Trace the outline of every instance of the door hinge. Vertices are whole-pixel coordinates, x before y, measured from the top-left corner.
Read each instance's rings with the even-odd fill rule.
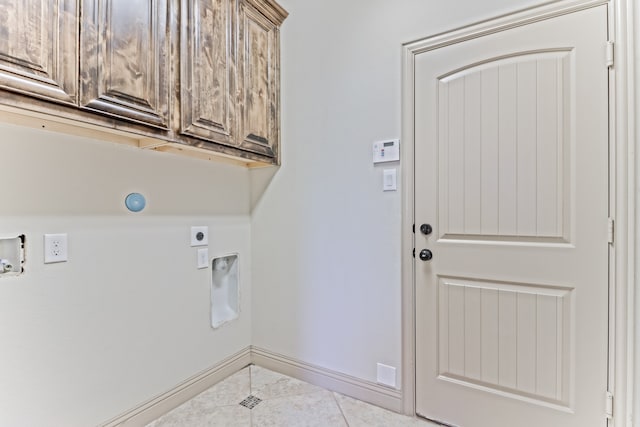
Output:
[[[605,410],[607,419],[612,419],[613,417],[613,394],[607,390],[606,395]]]
[[[612,218],[608,218],[608,233],[607,231],[608,242],[609,244],[613,244],[614,242],[614,228],[615,230],[614,223],[614,219]]]
[[[415,222],[412,227],[412,230],[415,235]]]
[[[415,258],[415,248],[413,248],[413,258]]]
[[[606,52],[606,66],[611,69],[614,65],[614,42],[610,41],[607,41]]]

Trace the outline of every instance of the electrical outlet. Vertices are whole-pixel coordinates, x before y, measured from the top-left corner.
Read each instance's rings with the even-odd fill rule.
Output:
[[[44,234],[44,263],[55,263],[68,261],[68,245],[67,234]]]
[[[208,226],[192,226],[191,229],[191,247],[200,246],[208,246]]]

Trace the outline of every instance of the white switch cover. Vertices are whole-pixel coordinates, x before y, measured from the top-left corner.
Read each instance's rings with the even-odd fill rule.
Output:
[[[396,368],[391,366],[385,365],[381,363],[377,363],[377,382],[384,385],[391,387],[396,388]]]
[[[197,268],[199,269],[203,269],[208,267],[208,248],[199,248],[197,251]]]
[[[192,226],[191,229],[191,247],[200,246],[208,246],[208,226]]]
[[[383,169],[383,191],[397,191],[397,176],[396,169]]]
[[[64,262],[68,261],[68,243],[67,234],[44,234],[44,264],[53,263]]]

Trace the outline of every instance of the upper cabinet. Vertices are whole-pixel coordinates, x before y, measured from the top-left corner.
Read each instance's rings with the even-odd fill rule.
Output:
[[[64,129],[89,129],[113,135],[113,139],[148,149],[177,152],[209,158],[214,154],[238,159],[246,164],[253,162],[275,164],[279,162],[280,109],[279,28],[288,13],[272,0],[0,0],[0,114],[7,105],[11,114],[18,110],[28,117],[46,118],[64,125]]]
[[[274,158],[278,157],[280,113],[279,96],[280,91],[279,36],[279,27],[287,16],[287,12],[274,2],[255,0],[240,0],[239,53],[240,98],[238,105],[240,110],[239,143],[241,147]]]
[[[168,0],[84,0],[83,5],[80,47],[80,69],[81,73],[80,106],[86,108],[164,128],[169,127],[170,45]]]
[[[79,0],[3,0],[0,4],[0,87],[51,101],[72,104],[77,104],[78,84],[77,60],[78,56],[78,22]]]
[[[236,45],[235,36],[236,24],[236,2],[232,0],[182,0],[180,55],[181,133],[230,145],[236,145]]]

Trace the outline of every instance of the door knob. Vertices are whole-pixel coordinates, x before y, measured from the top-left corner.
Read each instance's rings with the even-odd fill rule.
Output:
[[[428,249],[423,249],[419,254],[420,259],[423,261],[428,261],[432,259],[433,257],[433,256],[432,252]]]
[[[421,234],[428,235],[432,233],[432,228],[430,224],[422,224],[420,227]]]

